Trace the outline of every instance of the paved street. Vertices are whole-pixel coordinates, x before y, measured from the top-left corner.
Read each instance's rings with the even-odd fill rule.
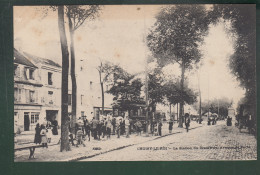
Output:
[[[100,155],[87,159],[81,161],[140,161],[163,160],[167,161],[176,160],[255,160],[257,157],[257,153],[256,140],[254,136],[249,135],[245,132],[243,133],[239,133],[238,129],[233,126],[229,127],[225,126],[225,122],[218,122],[218,124],[213,126],[209,126],[205,125],[202,127],[191,130],[187,133],[186,132],[175,134],[165,137],[132,146]]]

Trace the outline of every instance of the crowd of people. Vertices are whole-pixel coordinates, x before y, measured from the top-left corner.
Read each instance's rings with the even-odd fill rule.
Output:
[[[90,120],[85,116],[79,117],[74,127],[69,126],[69,141],[71,145],[77,147],[81,145],[85,146],[84,141],[86,140],[90,141],[92,137],[94,140],[109,139],[111,138],[111,135],[115,135],[119,139],[121,135],[125,135],[126,138],[129,138],[131,134],[136,133],[137,136],[141,136],[142,132],[146,132],[146,122],[142,120],[136,119],[134,120],[129,117],[127,113],[122,113],[122,116],[115,117],[110,113],[106,115],[102,115],[98,118],[94,117]],[[34,143],[38,144],[42,144],[44,147],[48,148],[48,143],[50,143],[52,135],[58,135],[57,121],[52,123],[48,121],[47,124],[37,124],[35,130],[35,136]],[[150,122],[151,133],[156,136],[162,136],[162,128],[163,124],[162,119],[154,120],[151,124]],[[184,123],[186,127],[187,132],[189,131],[190,121],[189,114],[184,114]],[[169,133],[172,133],[174,121],[172,118],[167,122],[169,125]]]

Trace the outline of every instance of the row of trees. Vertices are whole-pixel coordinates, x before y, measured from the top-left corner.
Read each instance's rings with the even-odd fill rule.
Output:
[[[170,63],[177,64],[181,67],[180,94],[180,110],[179,114],[182,115],[185,98],[184,88],[185,80],[185,72],[195,67],[202,57],[199,47],[203,42],[204,37],[207,35],[209,26],[211,24],[216,24],[222,20],[227,21],[231,23],[231,28],[226,28],[230,35],[236,41],[234,46],[235,50],[234,54],[230,58],[230,62],[229,66],[232,73],[240,81],[241,87],[245,88],[246,92],[243,102],[249,106],[249,110],[256,121],[256,81],[255,54],[256,44],[255,7],[252,5],[241,5],[237,4],[223,5],[218,4],[207,9],[205,5],[177,5],[164,7],[159,13],[156,18],[156,22],[147,37],[148,46],[156,59],[159,65],[164,66]],[[182,118],[180,118],[179,124],[181,128]]]
[[[240,105],[244,105],[247,106],[247,110],[252,114],[254,120],[256,121],[256,58],[256,21],[256,15],[255,6],[249,4],[245,5],[233,4],[228,5],[214,5],[213,11],[211,13],[212,21],[216,23],[221,18],[225,20],[231,22],[231,28],[228,29],[227,32],[236,39],[236,44],[234,45],[235,53],[231,56],[229,66],[231,69],[231,71],[240,83],[241,87],[242,87],[246,90],[245,97],[240,101]]]

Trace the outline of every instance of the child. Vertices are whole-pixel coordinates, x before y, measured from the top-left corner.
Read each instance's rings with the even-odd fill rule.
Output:
[[[83,141],[83,132],[81,128],[82,127],[79,127],[76,135],[77,139],[77,143],[76,147],[78,147],[78,145],[83,144],[84,148],[85,146],[85,145]]]
[[[46,133],[47,135],[46,130],[46,129],[44,125],[42,125],[42,129],[40,133],[41,137],[41,142],[43,146],[44,147],[48,148],[47,142],[47,138]]]
[[[51,143],[51,139],[52,135],[51,129],[48,130],[47,128],[46,130],[47,142],[50,143]]]

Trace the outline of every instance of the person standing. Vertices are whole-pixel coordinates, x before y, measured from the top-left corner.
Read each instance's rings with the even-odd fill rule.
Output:
[[[40,133],[41,137],[41,142],[43,146],[44,147],[48,148],[47,141],[47,134],[46,129],[44,125],[42,125],[42,128]]]
[[[109,116],[106,122],[106,128],[107,140],[109,138],[110,139],[111,132],[112,124],[110,117]]]
[[[116,129],[116,119],[117,118],[113,117],[111,123],[112,123],[113,131],[113,135],[115,135]]]
[[[76,147],[79,147],[77,146],[82,144],[84,147],[86,146],[83,141],[83,132],[81,127],[79,127],[76,135],[77,141]]]
[[[38,122],[35,128],[35,134],[34,143],[36,144],[40,144],[41,142],[41,138],[40,131],[41,133],[41,128]]]
[[[172,133],[173,125],[173,121],[174,120],[170,119],[169,124],[169,133]]]
[[[186,113],[185,116],[185,124],[187,132],[189,131],[190,121],[190,117],[188,113]]]
[[[137,118],[137,122],[134,124],[136,128],[137,134],[137,135],[141,135],[141,130],[142,124]]]
[[[53,135],[58,135],[58,124],[57,120],[54,120],[52,124],[53,125],[52,132]]]
[[[52,133],[50,128],[49,128],[47,129],[46,130],[47,142],[50,143],[51,143]]]
[[[129,138],[129,134],[130,126],[129,116],[126,116],[125,123],[126,137],[127,138]]]
[[[158,125],[158,132],[159,136],[162,136],[162,124],[161,120],[159,120]]]
[[[105,120],[104,118],[101,122],[101,128],[102,138],[104,138],[106,134],[106,129]]]
[[[98,119],[97,121],[93,116],[92,124],[92,128],[94,139],[97,140],[98,139],[97,136],[98,123]]]
[[[120,138],[121,128],[120,129],[121,125],[121,119],[117,119],[119,120],[116,120],[116,127],[115,125],[116,128],[117,138]]]
[[[91,127],[89,122],[87,118],[84,120],[84,127],[86,135],[88,135],[89,140],[90,142],[90,135]]]

